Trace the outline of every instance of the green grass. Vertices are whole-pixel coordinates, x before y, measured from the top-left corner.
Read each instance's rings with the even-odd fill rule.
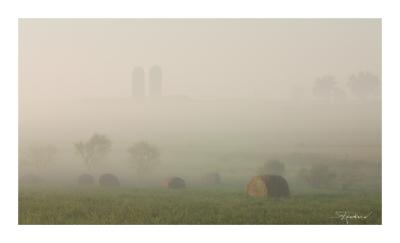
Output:
[[[219,188],[197,188],[178,191],[155,189],[131,189],[127,188],[109,189],[98,188],[85,190],[69,188],[58,189],[32,188],[21,188],[19,194],[19,224],[347,224],[344,220],[335,218],[335,211],[347,211],[352,214],[364,215],[373,212],[367,219],[350,219],[349,224],[381,224],[381,198],[379,193],[345,192],[318,192],[293,195],[287,199],[256,199],[248,197],[242,190]]]

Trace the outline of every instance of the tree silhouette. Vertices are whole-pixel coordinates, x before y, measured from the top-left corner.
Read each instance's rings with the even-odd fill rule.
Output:
[[[349,88],[356,97],[364,99],[367,98],[381,97],[381,81],[379,77],[369,72],[360,72],[357,74],[351,75],[349,80],[347,84]]]
[[[341,100],[346,98],[346,94],[344,90],[339,87],[338,86],[333,76],[329,75],[325,75],[316,79],[315,83],[314,81],[313,92],[314,96],[320,99],[329,100],[335,99],[337,100]]]
[[[92,168],[110,151],[111,147],[111,141],[106,137],[108,136],[95,134],[86,142],[79,142],[74,144],[77,154],[79,154],[83,160],[88,169]]]
[[[128,152],[131,156],[131,160],[136,167],[137,173],[140,175],[147,174],[153,171],[155,168],[159,163],[160,152],[159,152],[158,148],[146,142],[142,141],[143,142],[138,142],[129,148],[128,147]]]
[[[29,151],[25,159],[24,158],[25,163],[30,164],[37,168],[43,168],[54,162],[54,159],[57,152],[57,150],[54,146],[50,145],[45,145],[47,146],[42,146],[32,147]]]
[[[336,176],[336,174],[332,172],[332,171],[328,165],[329,164],[315,164],[309,169],[302,168],[299,172],[299,179],[305,182],[311,186],[317,188],[325,188],[330,187],[332,183]]]
[[[260,174],[264,174],[279,175],[284,175],[285,171],[285,164],[282,162],[278,160],[270,160],[262,166],[259,170]]]

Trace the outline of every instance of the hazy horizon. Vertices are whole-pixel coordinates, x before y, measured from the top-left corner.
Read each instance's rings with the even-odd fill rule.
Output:
[[[52,144],[58,148],[58,166],[73,169],[81,168],[83,162],[74,151],[73,143],[87,140],[95,133],[106,135],[113,142],[108,167],[125,172],[126,149],[135,142],[146,141],[162,150],[163,166],[171,170],[186,169],[184,173],[194,173],[189,169],[204,165],[208,168],[228,168],[230,162],[220,162],[227,156],[234,160],[239,169],[254,168],[270,157],[296,159],[291,155],[321,156],[327,160],[381,162],[381,20],[377,19],[21,19],[19,24],[19,139],[21,154],[34,147]],[[158,97],[141,100],[132,98],[132,71],[137,66],[143,67],[145,83],[149,82],[149,70],[154,65],[160,65],[162,72],[162,94]],[[359,75],[355,91],[348,84],[351,75]]]
[[[142,66],[146,72],[154,65],[160,65],[163,71],[164,95],[182,95],[197,99],[223,99],[227,98],[250,99],[289,99],[293,88],[309,90],[316,78],[326,75],[333,75],[340,86],[346,89],[346,83],[351,75],[365,70],[381,77],[381,20],[377,19],[147,19],[21,19],[19,23],[20,100],[42,100],[117,99],[131,97],[131,72],[135,66]]]

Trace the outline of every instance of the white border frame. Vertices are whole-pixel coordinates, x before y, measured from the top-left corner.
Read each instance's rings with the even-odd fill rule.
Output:
[[[311,242],[376,242],[384,240],[395,241],[400,238],[396,227],[400,218],[398,207],[400,205],[397,180],[400,160],[398,151],[399,129],[399,82],[398,61],[400,40],[398,30],[398,9],[395,1],[375,1],[367,0],[359,1],[341,0],[329,1],[313,0],[247,1],[225,0],[220,1],[204,0],[200,1],[176,0],[169,1],[163,0],[130,1],[78,0],[61,1],[49,0],[17,0],[0,3],[0,26],[1,34],[0,57],[1,77],[0,81],[1,127],[1,146],[2,150],[0,183],[2,191],[1,196],[0,227],[2,242],[7,242],[7,238],[13,242],[80,242],[85,241],[108,242],[132,242],[136,240],[187,242],[212,242],[226,240],[235,242],[260,240],[277,241],[287,241],[291,240]],[[18,104],[17,82],[18,64],[18,18],[33,18],[31,17],[66,18],[134,18],[171,17],[192,18],[196,17],[211,18],[321,18],[382,18],[383,30],[383,153],[383,226],[204,226],[18,226],[17,162]]]

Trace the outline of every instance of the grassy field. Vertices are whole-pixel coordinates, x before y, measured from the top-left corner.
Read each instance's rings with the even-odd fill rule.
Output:
[[[222,188],[196,188],[177,191],[157,189],[133,189],[124,187],[116,189],[107,189],[95,188],[91,189],[57,188],[21,188],[19,192],[19,224],[347,224],[381,224],[381,198],[379,193],[353,192],[319,192],[296,194],[287,199],[256,199],[248,197],[242,190]],[[337,216],[343,215],[343,211],[347,211],[348,221]],[[366,215],[366,218],[359,218]]]

